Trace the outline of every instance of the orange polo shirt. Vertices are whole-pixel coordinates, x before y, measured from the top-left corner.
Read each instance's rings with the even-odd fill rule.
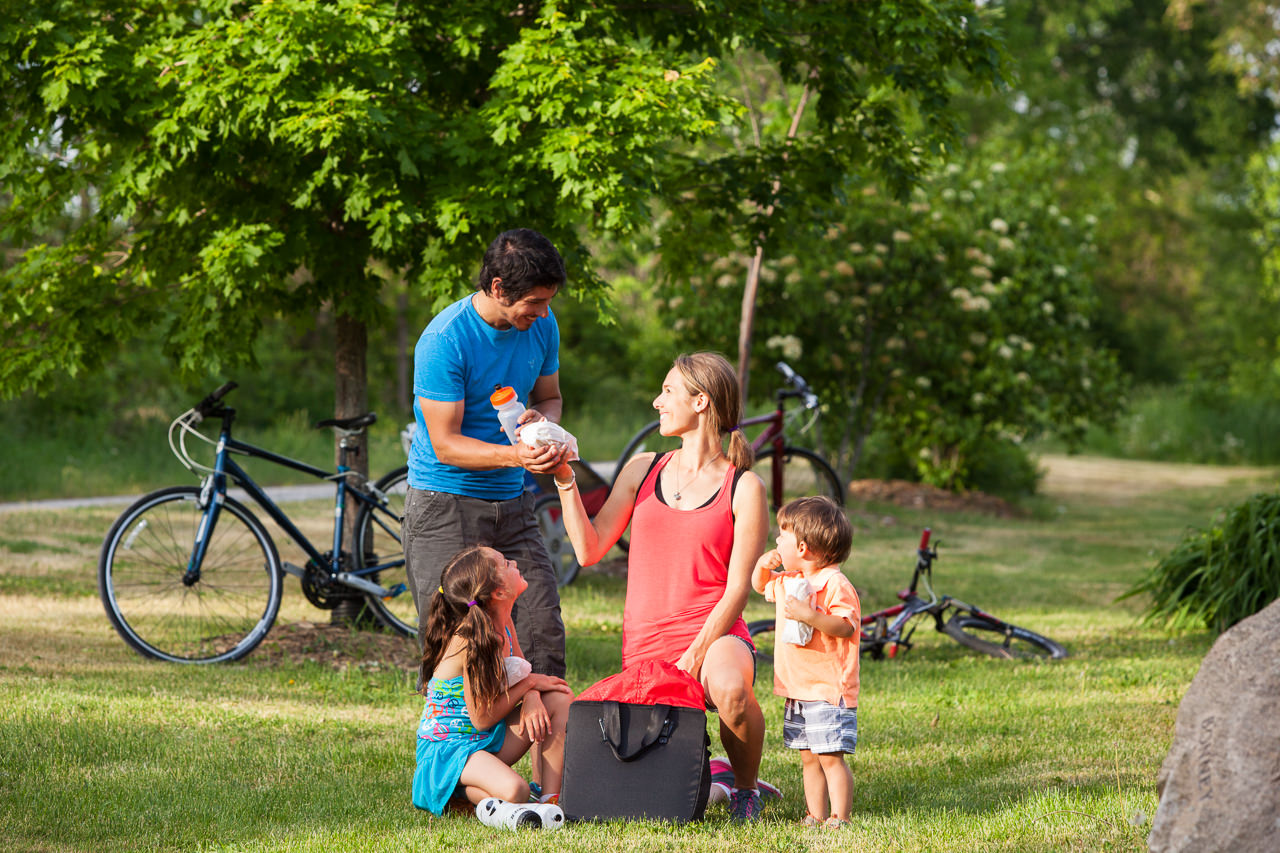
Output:
[[[805,701],[820,700],[836,706],[843,700],[847,708],[857,708],[859,693],[859,653],[860,603],[854,588],[838,567],[833,566],[822,569],[807,579],[814,590],[809,602],[818,611],[847,619],[856,629],[849,638],[834,637],[815,629],[809,643],[803,646],[780,642],[774,644],[774,693],[783,697]],[[783,604],[783,578],[801,576],[802,572],[786,572],[773,575],[764,590],[765,599],[776,603],[777,631],[785,619]]]

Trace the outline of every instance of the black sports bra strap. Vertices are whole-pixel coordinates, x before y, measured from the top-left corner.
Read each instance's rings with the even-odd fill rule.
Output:
[[[655,451],[654,458],[641,481],[647,480],[649,476],[657,466],[665,454]]]

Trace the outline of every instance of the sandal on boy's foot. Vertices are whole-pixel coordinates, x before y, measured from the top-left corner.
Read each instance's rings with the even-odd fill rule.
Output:
[[[832,815],[822,824],[824,829],[829,830],[839,830],[847,828],[851,826],[850,822]]]
[[[761,797],[759,792],[753,789],[733,789],[729,797],[729,815],[731,820],[743,822],[755,821],[760,817],[761,805]]]
[[[493,828],[513,830],[524,828],[541,828],[544,823],[542,815],[533,809],[541,808],[535,805],[511,803],[491,797],[482,800],[476,807],[476,814],[482,823]],[[563,813],[561,813],[561,822],[563,822]]]
[[[818,828],[824,826],[824,821],[814,816],[810,813],[807,813],[806,816],[799,821],[800,826],[808,828]]]

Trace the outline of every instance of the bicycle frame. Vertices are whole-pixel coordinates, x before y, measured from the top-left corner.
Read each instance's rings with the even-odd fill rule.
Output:
[[[901,631],[912,618],[923,613],[930,612],[941,626],[941,610],[946,607],[950,599],[946,596],[939,598],[933,590],[931,582],[931,566],[938,553],[928,548],[932,529],[926,528],[923,532],[917,554],[917,561],[909,588],[896,593],[903,603],[880,610],[862,617],[861,626],[873,626],[879,621],[892,619],[886,629],[883,642],[878,646],[889,645],[889,658],[895,657],[901,645],[909,645],[901,635]],[[922,579],[928,592],[928,600],[920,597],[916,591]]]
[[[750,443],[752,450],[757,453],[765,446],[772,445],[774,457],[781,460],[785,452],[785,411],[784,400],[791,398],[803,398],[806,392],[795,390],[780,389],[775,392],[776,407],[773,412],[743,419],[739,424],[739,429],[767,424],[766,429]],[[769,494],[775,496],[782,495],[784,490],[783,473],[783,464],[772,465],[769,487]]]
[[[223,408],[210,413],[223,419],[216,450],[214,467],[204,480],[200,500],[205,510],[183,582],[188,587],[198,582],[206,550],[208,532],[215,526],[227,493],[228,476],[295,542],[317,566],[325,566],[334,578],[346,585],[384,598],[404,592],[399,589],[389,590],[369,580],[365,576],[403,565],[403,558],[377,564],[353,571],[342,571],[341,559],[347,496],[351,495],[358,501],[374,505],[378,503],[376,495],[370,496],[351,486],[347,476],[352,470],[345,464],[347,447],[340,443],[340,460],[336,474],[235,439],[231,435],[231,424],[234,418],[234,409]],[[230,456],[234,452],[257,458],[322,479],[335,479],[335,494],[333,548],[328,560],[240,465]],[[284,570],[299,577],[305,572],[302,568],[283,562]]]

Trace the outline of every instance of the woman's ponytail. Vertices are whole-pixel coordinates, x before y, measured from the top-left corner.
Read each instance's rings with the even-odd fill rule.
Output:
[[[735,427],[729,431],[729,440],[726,455],[731,464],[736,468],[743,471],[749,470],[754,462],[754,451],[740,428]]]

